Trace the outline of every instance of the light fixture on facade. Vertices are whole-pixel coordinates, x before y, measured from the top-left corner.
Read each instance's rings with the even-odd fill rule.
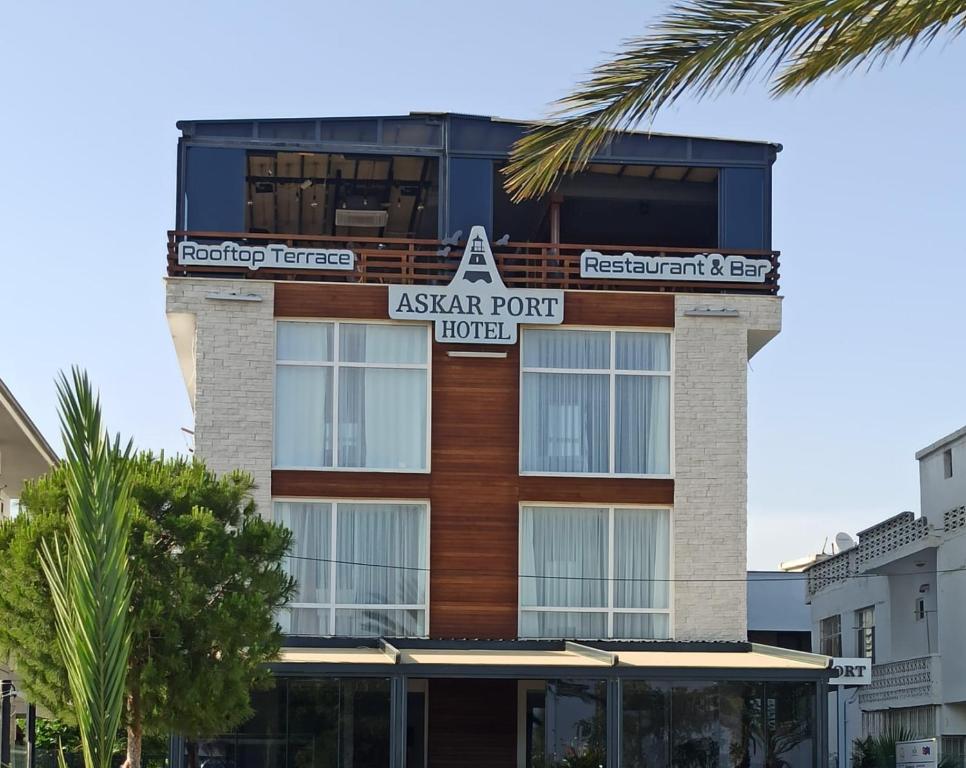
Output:
[[[263,298],[261,295],[252,293],[226,292],[206,294],[205,299],[219,301],[234,301],[257,302],[262,302]]]

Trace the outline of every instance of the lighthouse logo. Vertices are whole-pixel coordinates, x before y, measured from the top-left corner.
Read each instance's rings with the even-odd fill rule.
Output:
[[[415,286],[389,285],[389,314],[392,319],[434,321],[436,340],[442,343],[515,344],[518,324],[560,324],[563,320],[564,293],[560,290],[538,289],[508,289],[499,274],[484,227],[472,226],[456,273],[448,286]]]

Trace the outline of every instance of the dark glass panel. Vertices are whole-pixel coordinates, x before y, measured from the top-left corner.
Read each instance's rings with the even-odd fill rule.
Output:
[[[723,682],[718,684],[719,698],[719,711],[720,743],[719,760],[721,765],[733,768],[764,768],[766,761],[765,736],[763,714],[763,683]]]
[[[310,768],[336,766],[339,719],[339,697],[340,681],[330,680],[294,680],[290,682],[289,705],[289,737],[288,768]]]
[[[670,693],[670,684],[661,682],[627,681],[622,688],[623,712],[622,767],[627,768],[669,768]]]
[[[709,682],[674,683],[672,692],[671,721],[672,725],[671,760],[675,768],[716,768],[719,764],[718,737],[718,693],[716,684]]]
[[[343,680],[339,728],[340,734],[339,743],[340,761],[330,765],[357,768],[384,768],[390,764],[390,684],[388,680]]]
[[[547,684],[547,699],[545,736],[549,755],[548,768],[561,768],[573,766],[602,766],[606,764],[606,683],[602,681],[554,681]]]
[[[767,729],[767,768],[811,768],[815,763],[815,684],[807,682],[784,682],[780,683],[767,683],[765,687],[765,717]]]

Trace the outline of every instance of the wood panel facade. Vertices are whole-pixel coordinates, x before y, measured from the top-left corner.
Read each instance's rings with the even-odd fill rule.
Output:
[[[517,719],[517,681],[504,679],[431,679],[428,700],[428,768],[487,768],[516,765]]]
[[[503,348],[506,358],[449,357],[447,352],[472,350],[472,346],[433,343],[432,361],[431,473],[407,473],[275,470],[272,474],[272,495],[277,497],[429,499],[430,505],[430,636],[437,637],[515,638],[517,633],[517,587],[519,506],[521,502],[621,504],[672,504],[674,489],[673,480],[523,476],[519,472],[519,344]],[[381,320],[387,318],[388,292],[385,286],[357,285],[275,284],[275,316]],[[564,322],[583,325],[673,327],[674,297],[669,294],[566,293]]]

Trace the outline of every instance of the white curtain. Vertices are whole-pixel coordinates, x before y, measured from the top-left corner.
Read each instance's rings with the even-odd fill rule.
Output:
[[[669,608],[669,592],[668,588],[670,545],[670,515],[668,510],[616,509],[614,524],[614,606],[618,608],[649,608],[660,609]]]
[[[670,470],[670,376],[634,376],[617,374],[615,385],[615,469],[620,474],[668,474]],[[643,371],[666,372],[670,370],[670,335],[665,333],[633,332],[617,332],[615,336],[615,366],[620,371]]]
[[[294,322],[287,321],[276,323],[276,360],[283,361],[318,362],[330,362],[332,358],[332,339],[333,327],[332,323],[305,322]]]
[[[286,571],[296,579],[296,594],[291,602],[326,604],[330,602],[331,544],[331,505],[324,503],[308,503],[274,502],[274,521],[288,527],[293,533],[293,545],[286,562]],[[289,609],[282,623],[285,630],[294,634],[329,634],[328,622],[329,612],[327,605],[316,608],[303,607]]]
[[[422,325],[360,324],[344,323],[340,325],[340,360],[344,362],[398,363],[426,364],[427,346],[427,327]]]
[[[605,473],[609,471],[609,377],[605,374],[571,374],[526,372],[523,376],[522,418],[522,467],[524,471],[582,473]]]
[[[570,369],[610,369],[610,333],[597,331],[552,330],[527,330],[524,335],[523,367]]]
[[[527,606],[580,607],[606,607],[606,594],[608,527],[608,510],[594,508],[528,507],[522,511],[521,571],[521,604]]]
[[[602,639],[607,637],[606,614],[593,612],[556,612],[522,611],[520,619],[520,636],[526,638],[562,638],[585,639]]]
[[[615,613],[613,617],[613,628],[612,637],[619,639],[668,639],[670,635],[669,614],[649,614]]]
[[[427,374],[425,369],[373,368],[356,368],[344,367],[340,369],[339,422],[339,466],[391,470],[396,469],[417,470],[426,468],[427,406]]]
[[[418,637],[427,635],[425,624],[425,610],[384,609],[340,609],[336,609],[335,628],[334,635],[348,637]]]
[[[276,369],[275,408],[275,465],[281,467],[298,467],[319,468],[331,465],[332,411],[332,369],[323,367],[279,365]]]
[[[666,333],[634,332],[616,332],[615,367],[619,370],[654,371],[670,371],[670,335]]]
[[[670,470],[670,382],[667,376],[640,376],[618,375],[615,382],[615,469],[617,473],[630,474],[668,474]]]
[[[426,468],[427,420],[427,372],[425,368],[347,367],[340,369],[339,426],[339,466],[390,470],[397,469],[417,470]],[[342,324],[340,328],[340,360],[344,362],[381,363],[423,365],[427,355],[427,327],[422,325]]]
[[[337,580],[336,603],[383,604],[411,605],[425,602],[427,536],[425,507],[421,505],[340,503],[337,512]],[[371,565],[349,565],[343,563],[362,563]]]

